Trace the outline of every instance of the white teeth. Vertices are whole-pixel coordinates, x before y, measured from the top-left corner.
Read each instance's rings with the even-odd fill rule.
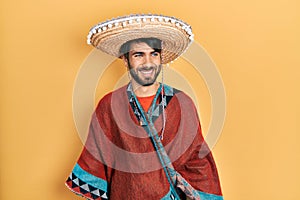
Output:
[[[142,73],[151,73],[153,71],[151,70],[149,71],[142,71]]]
[[[141,70],[140,72],[143,74],[151,74],[153,71],[153,69],[149,70]]]

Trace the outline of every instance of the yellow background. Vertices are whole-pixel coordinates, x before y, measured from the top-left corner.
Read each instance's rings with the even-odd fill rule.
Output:
[[[203,46],[214,60],[221,73],[227,93],[227,115],[222,135],[213,150],[220,174],[224,196],[226,200],[281,199],[295,200],[300,199],[299,181],[300,177],[299,117],[300,111],[299,79],[300,75],[300,4],[298,0],[204,1],[154,0],[150,1],[132,0],[55,1],[45,0],[12,1],[2,0],[0,4],[0,20],[1,68],[0,89],[1,93],[0,138],[0,200],[31,199],[56,200],[81,199],[66,189],[64,182],[79,155],[82,145],[75,128],[72,113],[72,97],[73,85],[79,68],[92,49],[86,42],[86,36],[90,27],[103,20],[130,13],[155,13],[176,16],[191,24],[195,34],[195,40]],[[209,120],[209,109],[205,109],[207,94],[202,99],[201,95],[197,97],[203,100],[201,116],[205,131]]]

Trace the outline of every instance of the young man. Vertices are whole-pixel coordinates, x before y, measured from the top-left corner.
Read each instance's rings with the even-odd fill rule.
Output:
[[[196,110],[192,101],[186,94],[167,85],[158,82],[157,78],[162,69],[162,65],[175,59],[185,51],[192,39],[192,33],[188,25],[177,19],[164,16],[148,15],[132,15],[115,19],[99,24],[92,29],[89,35],[88,42],[105,52],[123,59],[125,65],[129,71],[131,78],[130,83],[108,94],[101,99],[92,116],[89,133],[85,146],[79,159],[66,183],[72,191],[89,199],[147,199],[151,200],[162,199],[184,199],[219,200],[223,199],[216,167],[211,153],[203,139],[200,125]]]

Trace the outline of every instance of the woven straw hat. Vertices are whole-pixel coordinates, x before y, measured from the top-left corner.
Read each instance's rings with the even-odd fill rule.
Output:
[[[113,56],[117,57],[121,56],[119,51],[122,44],[133,39],[144,38],[159,38],[162,42],[162,63],[165,64],[174,60],[184,53],[193,40],[193,34],[190,26],[177,18],[159,15],[129,15],[106,21],[98,24],[91,29],[87,38],[87,42],[97,48]]]

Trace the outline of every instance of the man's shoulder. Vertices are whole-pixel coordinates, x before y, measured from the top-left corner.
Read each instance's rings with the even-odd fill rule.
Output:
[[[183,91],[177,88],[164,84],[164,91],[167,96],[177,96],[175,95],[180,96],[184,96],[189,98],[189,95],[187,94]]]
[[[167,100],[169,95],[169,99],[176,97],[173,99],[176,99],[176,102],[182,105],[190,105],[194,106],[195,103],[194,102],[190,96],[186,93],[180,89],[164,84],[165,95],[167,96]]]
[[[123,86],[119,88],[109,92],[109,93],[106,94],[99,100],[98,105],[97,107],[102,106],[106,106],[111,105],[112,98],[113,99],[120,99],[118,98],[126,96],[126,91],[127,85]]]

